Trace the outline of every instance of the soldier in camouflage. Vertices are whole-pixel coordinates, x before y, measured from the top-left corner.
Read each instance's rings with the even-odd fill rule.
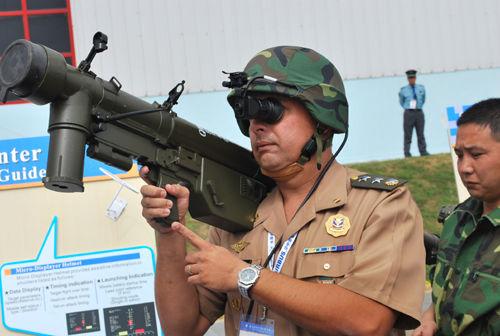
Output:
[[[471,197],[459,205],[455,209],[445,220],[433,279],[432,296],[434,305],[425,312],[423,324],[414,334],[419,336],[438,335],[473,335],[496,336],[500,335],[500,199],[500,99],[491,99],[475,104],[462,114],[457,122],[458,130],[455,151],[457,155],[459,174]]]
[[[419,323],[425,275],[422,218],[408,190],[399,179],[363,174],[335,162],[336,153],[332,154],[332,136],[348,131],[348,105],[341,77],[332,62],[313,50],[300,47],[282,46],[264,50],[251,59],[243,72],[233,73],[224,85],[233,88],[228,97],[241,132],[250,138],[253,154],[262,172],[276,182],[276,186],[258,206],[252,231],[233,233],[214,228],[210,229],[208,241],[203,240],[184,226],[189,191],[181,186],[144,186],[141,190],[143,197],[143,215],[157,232],[157,256],[156,301],[163,328],[170,335],[202,335],[220,316],[224,315],[225,335],[376,335],[387,335],[393,327],[414,328]],[[161,228],[153,218],[167,216],[172,203],[164,198],[167,192],[177,197],[180,223],[172,223],[172,229]],[[186,256],[184,243],[187,239],[199,251]]]

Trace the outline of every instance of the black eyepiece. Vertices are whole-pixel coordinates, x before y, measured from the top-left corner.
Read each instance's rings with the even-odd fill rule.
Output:
[[[241,120],[257,119],[266,123],[273,124],[278,122],[282,117],[284,108],[278,99],[272,97],[262,98],[251,96],[246,96],[236,93],[234,96],[229,98],[230,102],[235,114],[236,119]]]
[[[271,97],[267,98],[258,98],[249,96],[247,103],[247,112],[246,119],[257,119],[267,123],[272,124],[277,123],[281,118],[283,114],[283,107],[279,100]]]

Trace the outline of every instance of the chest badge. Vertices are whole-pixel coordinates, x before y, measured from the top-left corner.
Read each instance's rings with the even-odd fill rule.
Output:
[[[239,253],[245,249],[250,243],[243,240],[231,245],[231,248],[234,252]]]
[[[348,217],[341,214],[338,214],[330,216],[326,221],[325,224],[326,232],[331,235],[334,237],[338,237],[343,236],[347,234],[350,228],[350,221]]]

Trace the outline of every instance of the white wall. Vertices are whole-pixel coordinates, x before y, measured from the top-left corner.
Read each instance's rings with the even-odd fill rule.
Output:
[[[424,73],[445,72],[500,67],[500,45],[497,40],[500,35],[500,2],[496,0],[419,0],[328,0],[306,1],[302,0],[244,1],[222,0],[71,0],[77,60],[86,58],[95,31],[100,30],[109,36],[109,51],[97,56],[93,66],[96,73],[107,79],[115,74],[128,91],[138,96],[151,96],[166,95],[173,85],[184,78],[188,82],[187,91],[194,92],[221,90],[222,70],[233,71],[241,70],[249,59],[257,52],[271,46],[287,44],[311,47],[331,59],[346,79],[393,76],[402,75],[407,68],[415,68]]]

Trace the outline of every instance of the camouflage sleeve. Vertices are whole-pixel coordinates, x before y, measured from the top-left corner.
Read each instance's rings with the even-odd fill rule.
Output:
[[[226,294],[213,291],[203,287],[197,285],[197,289],[199,296],[200,313],[207,318],[210,322],[212,324],[221,316],[224,314],[225,306],[227,298]],[[219,231],[213,227],[210,227],[208,238],[207,240],[212,243],[216,245],[220,245],[220,238]]]
[[[497,227],[492,224],[493,220],[481,215],[482,208],[476,209],[480,201],[468,200],[459,206],[445,221],[441,238],[433,284],[433,302],[435,303],[436,319],[441,335],[463,334],[472,335],[500,335],[500,296],[498,290],[500,283],[500,267],[499,263],[500,247],[500,235]],[[473,216],[481,217],[478,222]]]
[[[434,280],[436,266],[435,264],[429,267],[429,280],[431,283],[432,284]]]

